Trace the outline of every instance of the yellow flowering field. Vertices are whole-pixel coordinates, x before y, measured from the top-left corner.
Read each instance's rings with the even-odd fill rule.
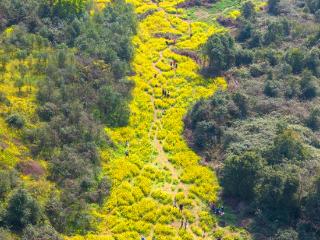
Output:
[[[183,0],[150,1],[134,0],[129,0],[135,7],[137,15],[152,10],[151,14],[139,22],[138,34],[134,37],[135,55],[132,65],[136,74],[130,79],[136,84],[133,93],[133,99],[130,104],[131,114],[128,127],[105,129],[116,146],[101,150],[104,173],[110,177],[112,181],[111,194],[102,208],[93,208],[92,213],[96,218],[97,233],[84,236],[74,236],[65,239],[74,240],[112,240],[142,239],[141,238],[162,240],[213,239],[220,237],[224,239],[248,239],[247,234],[241,230],[227,227],[223,228],[218,226],[217,220],[209,211],[209,204],[218,200],[219,185],[215,173],[208,168],[200,164],[200,158],[189,148],[182,135],[183,131],[183,117],[196,101],[202,98],[208,98],[218,89],[226,89],[226,83],[223,78],[207,79],[198,74],[199,66],[195,61],[188,57],[175,53],[173,49],[190,50],[198,50],[210,35],[225,30],[216,25],[199,22],[190,22],[184,19],[184,10],[174,7]],[[177,36],[175,40],[171,38],[164,38],[169,34]],[[179,205],[184,205],[180,212]],[[234,11],[235,16],[239,13]]]

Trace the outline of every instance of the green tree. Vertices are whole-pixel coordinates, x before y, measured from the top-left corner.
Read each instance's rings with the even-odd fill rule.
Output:
[[[286,160],[294,161],[296,160],[301,161],[306,159],[308,155],[308,153],[301,140],[300,139],[299,135],[294,130],[288,129],[286,129],[278,135],[275,139],[270,151],[268,151],[267,156],[271,164],[278,164]]]
[[[249,19],[253,18],[254,16],[255,18],[256,11],[255,13],[255,8],[254,4],[250,1],[248,1],[244,3],[241,9],[241,14],[244,18]]]
[[[253,57],[253,52],[249,50],[245,49],[240,49],[236,51],[235,62],[236,66],[244,65],[248,65],[252,63],[253,61],[254,55]]]
[[[24,229],[21,240],[62,240],[63,238],[59,236],[59,235],[55,230],[55,229],[50,226],[35,226],[29,225]]]
[[[227,70],[233,66],[235,62],[235,55],[236,51],[234,45],[234,41],[232,37],[231,37],[229,33],[218,33],[209,37],[204,47],[204,52],[208,58],[209,60],[209,69],[215,73],[220,73]]]
[[[250,38],[252,36],[253,28],[251,23],[249,22],[241,24],[238,35],[237,34],[236,40],[240,42],[243,42]]]
[[[119,93],[115,91],[110,87],[106,86],[107,87],[103,87],[100,91],[99,108],[101,111],[102,115],[101,117],[104,122],[111,126],[125,126],[128,122],[130,111],[127,105],[127,103]]]
[[[52,17],[57,16],[64,19],[73,19],[77,16],[84,14],[87,4],[88,1],[86,0],[60,0],[56,1],[53,1],[53,4],[51,5],[52,11]]]
[[[292,67],[292,70],[294,74],[298,74],[301,73],[305,66],[305,52],[302,50],[298,48],[291,48],[287,53],[285,57],[286,62]]]
[[[307,68],[311,71],[312,71],[313,75],[318,76],[320,75],[320,51],[316,49],[314,49],[307,55],[306,60],[306,64],[305,64]]]
[[[279,94],[279,83],[275,82],[277,81],[272,80],[268,80],[265,82],[264,89],[264,94],[269,97],[277,97]]]
[[[24,229],[27,225],[31,224],[34,225],[38,223],[41,215],[39,206],[35,199],[33,199],[27,191],[23,189],[19,189],[16,193],[13,194],[9,201],[7,212],[5,218],[8,225],[11,229],[19,231]]]
[[[278,15],[280,11],[280,0],[268,0],[268,11],[269,13],[274,15]]]
[[[254,190],[256,184],[262,172],[263,168],[264,161],[258,153],[254,152],[246,152],[239,156],[232,156],[228,158],[225,162],[223,170],[223,176],[222,181],[224,188],[225,193],[230,196],[234,196],[244,200],[250,200],[254,199],[255,195]]]
[[[320,178],[318,178],[315,182],[314,187],[310,193],[306,198],[304,205],[304,212],[306,216],[306,217],[314,226],[319,226],[320,222]],[[318,227],[318,231],[320,230],[319,227]]]
[[[303,71],[301,80],[300,82],[301,98],[306,100],[310,100],[314,98],[318,95],[318,91],[319,86],[316,79],[309,70],[304,70],[306,71]]]
[[[218,126],[218,124],[212,120],[213,121],[203,121],[197,122],[196,127],[194,131],[195,143],[197,147],[202,148],[209,147],[216,143],[220,142],[223,132],[222,128]]]
[[[288,36],[288,28],[287,24],[283,24],[287,22],[279,21],[272,21],[272,22],[268,24],[267,30],[264,36],[264,43],[268,45],[272,43],[279,43],[287,34]]]
[[[282,165],[276,168],[270,167],[265,168],[263,172],[263,176],[257,185],[255,189],[256,198],[256,202],[263,211],[265,216],[266,216],[272,220],[277,219],[283,222],[287,223],[292,220],[297,218],[299,213],[299,188],[300,184],[299,179],[299,175],[297,174],[296,167],[289,165]]]
[[[248,114],[249,108],[248,97],[246,95],[239,92],[236,93],[232,95],[232,99],[234,103],[237,107],[238,108],[238,112],[237,117],[242,118],[246,118]]]
[[[320,109],[318,108],[314,109],[313,109],[310,114],[306,122],[307,122],[307,126],[313,130],[316,131],[320,130]]]
[[[20,114],[14,113],[10,115],[6,118],[6,120],[7,124],[11,127],[13,127],[19,129],[23,128],[25,124],[25,120],[24,119]]]

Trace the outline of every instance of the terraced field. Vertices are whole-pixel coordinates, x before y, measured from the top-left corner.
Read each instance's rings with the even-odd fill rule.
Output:
[[[226,89],[226,84],[223,78],[206,79],[198,74],[198,64],[191,58],[174,53],[176,49],[185,50],[197,50],[207,39],[211,35],[224,29],[209,24],[198,22],[190,22],[185,19],[183,10],[174,8],[178,1],[151,2],[147,1],[133,1],[137,13],[143,16],[139,24],[138,35],[134,38],[135,52],[133,67],[136,74],[131,79],[135,84],[132,101],[130,106],[131,114],[129,127],[105,130],[116,146],[109,149],[102,149],[101,153],[104,160],[104,172],[110,176],[113,184],[111,194],[103,208],[95,211],[94,214],[97,218],[98,234],[84,237],[75,237],[71,239],[116,239],[120,240],[145,238],[150,239],[215,239],[221,237],[225,239],[247,239],[245,232],[228,227],[222,228],[217,225],[217,220],[209,212],[209,204],[217,201],[219,186],[215,174],[209,169],[199,164],[200,158],[187,145],[182,135],[183,129],[183,118],[187,111],[197,100],[211,96],[219,88]]]

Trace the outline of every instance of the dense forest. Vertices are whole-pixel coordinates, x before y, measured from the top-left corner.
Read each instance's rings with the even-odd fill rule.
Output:
[[[190,240],[194,239],[203,240],[316,240],[320,239],[320,2],[316,0],[102,0],[0,0],[0,240]]]
[[[256,11],[252,2],[246,2],[241,9],[241,17],[230,23],[221,17],[220,22],[230,25],[231,31],[211,36],[203,47],[203,52],[207,59],[203,69],[204,74],[223,74],[228,82],[228,90],[219,92],[209,99],[204,99],[196,103],[185,119],[186,128],[185,133],[190,145],[203,156],[204,163],[215,169],[218,173],[223,189],[222,196],[239,217],[238,223],[253,233],[256,239],[310,239],[320,239],[319,219],[320,211],[320,154],[319,136],[320,124],[319,93],[320,62],[319,1],[285,1],[269,0],[265,11]]]

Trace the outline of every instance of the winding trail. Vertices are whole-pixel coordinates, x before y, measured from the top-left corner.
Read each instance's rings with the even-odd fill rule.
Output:
[[[138,35],[134,37],[135,54],[133,65],[136,75],[130,78],[135,84],[132,101],[130,105],[131,115],[128,127],[110,129],[106,129],[107,134],[111,137],[115,147],[101,150],[104,173],[111,178],[112,182],[111,194],[102,209],[98,208],[92,211],[97,220],[96,224],[98,234],[85,236],[86,240],[93,239],[140,240],[143,235],[147,239],[165,240],[192,239],[213,239],[218,229],[220,235],[231,231],[217,226],[216,219],[209,213],[209,203],[216,201],[219,187],[215,174],[205,166],[200,165],[200,158],[187,145],[182,135],[183,131],[183,118],[191,106],[200,99],[209,97],[219,88],[225,88],[226,84],[223,78],[211,79],[205,79],[198,74],[198,65],[190,58],[173,53],[172,48],[196,50],[206,41],[208,37],[221,29],[201,22],[190,23],[183,19],[183,12],[173,7],[179,2],[166,0],[158,4],[150,1],[132,0],[137,12],[142,13],[150,10],[154,11],[139,23]],[[171,40],[155,37],[158,33],[167,34],[176,34],[180,36],[175,43]],[[169,66],[173,61],[177,64],[177,68]],[[162,93],[165,89],[167,96]],[[181,204],[183,210],[178,209]]]

